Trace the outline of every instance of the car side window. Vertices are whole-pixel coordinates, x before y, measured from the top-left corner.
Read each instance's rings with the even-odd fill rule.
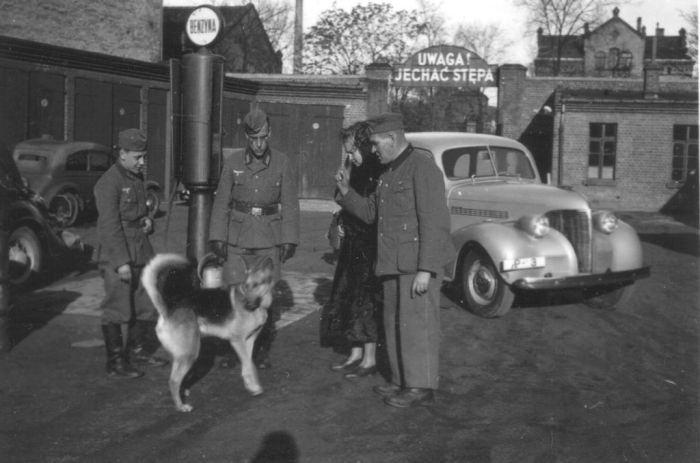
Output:
[[[447,178],[451,180],[470,178],[473,176],[488,175],[492,175],[493,170],[489,158],[488,149],[484,146],[478,146],[476,147],[461,147],[445,151],[442,157],[443,167]]]
[[[91,152],[89,157],[90,163],[89,170],[92,171],[102,172],[107,171],[111,164],[111,156],[106,153],[100,152]]]
[[[68,156],[66,160],[65,169],[67,171],[87,171],[87,152],[80,152],[74,153]]]

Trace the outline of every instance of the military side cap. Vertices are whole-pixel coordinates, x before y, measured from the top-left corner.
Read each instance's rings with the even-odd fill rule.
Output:
[[[129,151],[146,151],[147,145],[147,138],[145,133],[138,129],[132,128],[121,131],[118,138],[120,148]]]
[[[403,119],[402,115],[397,113],[384,113],[367,120],[371,133],[381,133],[399,130],[404,130]]]
[[[259,109],[253,109],[246,115],[244,119],[245,131],[248,134],[256,134],[260,132],[269,122],[267,114],[263,111]]]

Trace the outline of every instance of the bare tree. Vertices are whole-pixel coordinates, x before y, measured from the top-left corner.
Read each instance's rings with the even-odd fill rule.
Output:
[[[291,55],[293,44],[294,22],[294,6],[290,0],[240,0],[240,4],[253,4],[264,27],[273,48],[284,56]]]
[[[544,34],[550,37],[552,49],[555,55],[553,74],[559,75],[563,49],[574,37],[582,32],[585,24],[589,24],[593,26],[600,24],[610,13],[614,7],[629,3],[627,0],[516,0],[516,4],[525,8],[528,12],[528,23],[532,30],[542,29]]]
[[[440,12],[442,4],[441,2],[436,3],[430,0],[417,0],[418,7],[415,11],[419,20],[423,25],[423,27],[421,35],[427,40],[427,47],[441,44],[445,42],[447,34],[446,27],[446,20],[443,14]]]
[[[687,22],[689,27],[687,31],[687,46],[688,54],[697,64],[698,54],[698,7],[696,3],[690,9],[680,12],[683,19]]]
[[[507,34],[505,30],[497,24],[484,24],[472,23],[458,26],[454,34],[453,40],[453,44],[459,46],[466,48],[476,53],[488,63],[496,63],[500,62],[504,59],[508,49],[514,45],[514,41],[507,38]]]

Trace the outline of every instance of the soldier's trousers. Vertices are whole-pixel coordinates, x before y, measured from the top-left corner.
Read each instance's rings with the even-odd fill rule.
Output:
[[[103,265],[100,269],[104,284],[105,296],[101,304],[102,313],[101,324],[118,323],[128,323],[133,319],[148,321],[157,321],[157,312],[141,283],[141,275],[142,267],[132,267],[132,278],[130,283],[122,281],[115,269]]]
[[[440,340],[440,312],[439,302],[441,278],[431,278],[427,292],[422,295],[411,295],[411,288],[416,274],[383,277],[384,302],[383,317],[387,351],[392,375],[391,382],[408,388],[423,388],[438,389],[438,375]]]

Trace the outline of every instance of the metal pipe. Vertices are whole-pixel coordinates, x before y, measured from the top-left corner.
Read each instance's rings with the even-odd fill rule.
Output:
[[[10,351],[12,347],[9,326],[10,299],[9,294],[10,290],[9,285],[9,232],[6,228],[7,224],[7,218],[4,213],[0,221],[0,353],[6,353]]]
[[[221,101],[214,101],[223,97],[218,89],[221,84],[222,78],[219,74],[223,72],[222,57],[213,54],[205,47],[196,52],[183,56],[182,87],[182,181],[190,192],[186,253],[191,260],[199,261],[206,253],[209,234],[209,224],[217,173],[211,171],[217,167],[212,165],[212,151],[214,143],[220,136],[220,117],[216,112],[221,109]]]

